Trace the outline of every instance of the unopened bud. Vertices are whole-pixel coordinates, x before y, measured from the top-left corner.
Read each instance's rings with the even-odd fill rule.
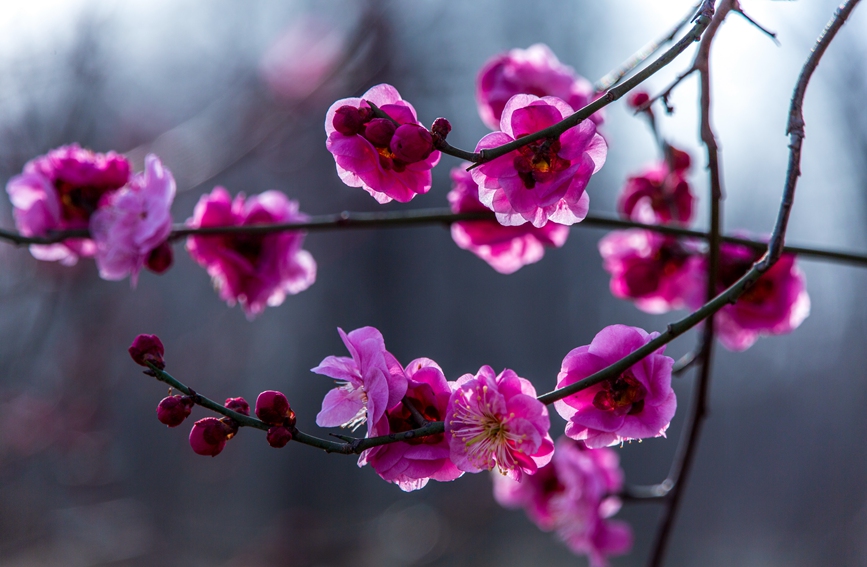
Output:
[[[235,398],[230,398],[226,399],[224,406],[229,409],[246,416],[249,416],[250,410],[249,405],[243,397],[239,397]]]
[[[283,426],[274,426],[269,429],[266,436],[267,441],[269,445],[275,448],[282,448],[292,440],[292,434],[290,430]]]
[[[360,133],[363,128],[364,122],[364,118],[358,108],[346,105],[336,109],[332,122],[332,124],[336,131],[347,136],[352,136]]]
[[[294,427],[296,420],[295,414],[290,405],[285,395],[277,391],[263,391],[257,398],[255,412],[258,418],[265,423],[273,426],[285,425],[289,427]]]
[[[451,130],[451,126],[449,121],[445,118],[440,117],[436,119],[433,123],[431,127],[431,132],[434,137],[438,137],[443,140],[447,137]]]
[[[168,242],[164,242],[151,251],[146,261],[146,267],[153,272],[157,274],[163,274],[170,268],[173,263],[173,251]]]
[[[363,136],[375,146],[381,148],[388,148],[396,129],[395,124],[390,119],[380,118],[374,118],[364,125]]]
[[[228,425],[219,419],[212,417],[208,417],[199,420],[195,423],[190,433],[189,442],[194,452],[200,455],[209,456],[215,456],[221,452],[225,446],[226,441],[230,438],[232,432]]]
[[[627,104],[631,109],[636,109],[647,103],[650,99],[649,94],[645,91],[636,91],[631,93],[627,99]]]
[[[407,163],[413,163],[421,161],[427,158],[433,150],[433,140],[430,132],[421,126],[414,124],[403,124],[395,130],[394,135],[390,141],[389,148],[396,158]]]
[[[135,338],[128,351],[133,360],[139,365],[147,367],[149,362],[161,370],[165,368],[164,358],[164,347],[157,335],[141,334]]]
[[[158,404],[157,413],[158,420],[169,427],[175,427],[179,425],[190,415],[194,403],[189,396],[173,395],[165,398]]]

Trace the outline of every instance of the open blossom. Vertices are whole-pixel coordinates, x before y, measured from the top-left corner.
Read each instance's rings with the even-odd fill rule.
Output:
[[[487,207],[496,212],[498,221],[505,225],[518,225],[529,222],[538,228],[550,221],[568,225],[582,221],[588,212],[589,200],[585,188],[592,174],[597,172],[604,163],[608,147],[591,120],[585,120],[556,138],[538,140],[475,168],[471,173],[479,188],[479,200]],[[475,152],[505,144],[553,125],[574,112],[562,99],[548,96],[541,98],[532,95],[520,94],[511,98],[506,104],[500,122],[501,131],[488,134],[480,140],[476,147]]]
[[[690,164],[690,158],[688,154],[669,146],[670,158],[647,168],[637,175],[629,177],[618,200],[618,211],[626,218],[650,224],[677,222],[685,225],[692,221],[695,198],[685,176]]]
[[[457,387],[449,401],[445,423],[446,434],[451,450],[452,461],[462,470],[472,472],[497,468],[499,472],[519,481],[524,473],[532,474],[551,460],[554,448],[549,432],[550,422],[547,407],[536,399],[536,392],[529,380],[519,377],[514,371],[506,369],[498,375],[488,366],[482,366],[476,375],[466,374],[457,380]]]
[[[312,372],[328,376],[336,380],[339,385],[325,395],[320,413],[316,416],[316,423],[321,427],[333,427],[337,426],[355,428],[366,422],[375,424],[382,418],[386,410],[400,402],[407,390],[407,379],[403,368],[394,356],[385,349],[384,340],[380,332],[372,327],[365,327],[346,333],[338,327],[339,333],[351,357],[327,356]]]
[[[651,313],[662,313],[692,305],[697,299],[700,304],[706,292],[704,261],[695,243],[641,229],[630,229],[622,231],[612,231],[600,240],[599,249],[605,270],[611,274],[610,289],[615,297],[632,300],[639,309]]]
[[[362,187],[380,203],[386,203],[391,201],[408,202],[418,194],[426,193],[432,186],[431,170],[439,161],[441,154],[433,149],[433,140],[430,132],[419,123],[414,108],[401,98],[397,90],[391,85],[381,84],[371,88],[360,98],[348,98],[336,101],[328,110],[325,122],[327,138],[326,147],[334,155],[338,174],[342,181],[352,187]],[[391,118],[376,118],[366,100],[373,103]]]
[[[747,349],[762,336],[790,333],[800,325],[810,312],[810,299],[807,293],[804,274],[795,263],[795,254],[783,254],[780,259],[732,304],[724,306],[714,317],[715,330],[720,341],[728,350],[739,351]],[[754,262],[759,259],[761,253],[743,245],[723,243],[720,250],[720,260],[717,291],[721,292],[734,283],[747,272]],[[704,302],[700,299],[693,302],[692,308],[698,307]]]
[[[266,234],[193,235],[188,238],[186,247],[193,259],[208,271],[221,298],[231,306],[240,302],[249,319],[263,311],[266,305],[273,306],[281,305],[287,294],[296,294],[308,288],[316,279],[316,264],[310,253],[301,249],[305,233],[298,231],[283,231]],[[215,187],[212,192],[201,197],[194,210],[194,216],[186,221],[190,228],[232,226],[247,226],[261,224],[299,222],[306,220],[307,216],[299,212],[297,203],[278,191],[269,191],[247,198],[241,193],[232,200],[225,188]]]
[[[562,417],[568,421],[565,432],[571,438],[584,441],[589,448],[603,447],[635,439],[664,436],[676,409],[676,397],[671,385],[671,371],[674,360],[664,355],[664,345],[619,375],[555,402],[555,408]],[[621,325],[614,325],[605,328],[596,335],[589,345],[579,347],[569,352],[563,361],[557,384],[558,389],[572,384],[612,364],[651,341],[658,333],[649,334],[642,329]]]
[[[582,108],[591,102],[594,97],[593,86],[588,80],[578,74],[570,67],[562,64],[548,46],[543,44],[535,44],[525,49],[514,49],[489,59],[478,74],[476,86],[476,98],[480,115],[485,125],[494,130],[498,128],[503,110],[508,100],[516,94],[530,94],[538,96],[554,96],[564,100],[575,110]],[[590,118],[598,124],[602,122],[601,113],[596,113]]]
[[[425,486],[430,479],[442,482],[453,480],[465,474],[450,459],[450,449],[443,433],[380,446],[365,451],[359,460],[359,467],[369,463],[384,480],[397,484],[404,491],[416,490]],[[404,399],[387,410],[385,415],[372,427],[369,436],[377,436],[406,431],[421,427],[406,404],[411,404],[421,417],[428,422],[444,420],[452,390],[440,367],[430,359],[415,359],[406,367],[407,389]]]
[[[22,173],[10,179],[6,188],[13,206],[15,222],[19,232],[25,236],[41,236],[56,230],[86,229],[103,196],[119,189],[128,182],[130,175],[130,165],[126,158],[114,152],[96,153],[74,144],[49,151],[46,155],[35,158],[26,164]],[[79,257],[92,257],[96,251],[95,243],[89,238],[76,238],[49,245],[30,245],[32,255],[40,260],[59,261],[66,265],[75,264]]]
[[[552,461],[534,475],[526,476],[519,482],[502,475],[494,475],[494,497],[505,508],[523,508],[531,520],[543,531],[555,531],[574,552],[587,555],[593,567],[607,565],[606,556],[626,553],[632,545],[632,535],[628,524],[608,520],[622,505],[615,495],[623,488],[623,474],[616,452],[608,448],[588,449],[583,443],[562,436],[556,443],[556,449]]]
[[[130,276],[132,286],[135,287],[139,271],[167,239],[171,231],[172,220],[170,210],[176,191],[175,182],[169,170],[164,167],[157,156],[151,154],[146,157],[144,172],[133,175],[128,184],[119,190],[104,195],[100,201],[99,208],[90,219],[91,233],[96,244],[96,261],[101,278],[115,280]]]
[[[459,247],[471,251],[501,273],[510,274],[524,266],[539,261],[543,257],[545,247],[562,247],[569,235],[569,227],[549,221],[539,229],[527,223],[519,226],[503,226],[498,221],[484,221],[456,222],[451,225],[452,237]],[[463,166],[451,169],[452,189],[448,196],[452,212],[457,213],[489,210],[478,199],[479,190],[470,173]]]

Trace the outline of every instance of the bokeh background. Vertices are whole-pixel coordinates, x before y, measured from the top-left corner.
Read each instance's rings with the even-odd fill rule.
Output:
[[[406,494],[348,458],[293,445],[276,452],[258,432],[244,430],[213,460],[191,453],[185,427],[168,430],[154,419],[154,407],[167,390],[131,363],[125,351],[136,333],[157,333],[166,345],[169,372],[216,400],[276,388],[288,394],[303,430],[315,432],[314,417],[331,381],[308,371],[327,355],[345,353],[335,328],[377,327],[402,363],[423,355],[437,360],[451,380],[484,364],[514,369],[544,392],[553,388],[562,357],[610,324],[623,323],[658,331],[680,314],[650,316],[611,296],[596,246],[603,231],[575,226],[566,245],[511,276],[500,275],[474,256],[455,247],[445,227],[319,232],[306,239],[319,267],[317,284],[251,322],[218,299],[205,272],[177,245],[174,269],[160,277],[145,272],[134,292],[127,282],[102,282],[91,260],[71,268],[35,261],[25,248],[0,245],[0,565],[249,566],[586,565],[517,511],[501,510],[492,499],[490,478],[482,473]],[[145,153],[157,152],[179,180],[173,214],[179,223],[189,217],[200,195],[221,184],[233,193],[281,189],[310,214],[381,209],[364,191],[342,185],[324,143],[323,116],[331,103],[382,82],[393,83],[427,123],[446,115],[454,127],[449,142],[471,150],[485,131],[474,106],[474,75],[489,56],[544,41],[566,63],[594,81],[681,18],[693,2],[625,0],[559,2],[289,1],[283,3],[174,0],[135,2],[59,1],[3,2],[0,20],[0,179],[4,184],[27,160],[65,143],[126,152],[140,169]],[[762,340],[743,355],[717,348],[708,420],[670,549],[668,565],[867,565],[867,431],[866,271],[844,265],[803,261],[813,313],[793,335]],[[779,35],[780,48],[735,14],[720,31],[713,53],[714,122],[722,145],[726,195],[725,227],[764,234],[773,227],[787,159],[786,112],[799,68],[835,6],[833,1],[742,0],[746,12]],[[865,203],[867,14],[860,8],[829,51],[808,91],[803,169],[788,242],[866,252]],[[648,129],[619,103],[607,109],[608,163],[589,186],[592,212],[613,214],[616,194],[627,175],[657,157]],[[618,448],[629,483],[652,483],[664,478],[676,446],[695,378],[687,373],[674,383],[681,405],[668,437]],[[660,121],[664,134],[695,157],[691,179],[705,206],[708,188],[697,134],[695,78],[674,92],[675,114]],[[634,552],[614,565],[644,563],[660,509],[654,504],[628,504],[620,514],[637,533]],[[431,193],[387,209],[445,206],[453,158],[445,156],[435,172]],[[687,54],[647,84],[657,92],[691,61]],[[690,351],[697,338],[692,332],[668,347],[674,357]],[[10,204],[0,198],[0,226],[13,227]]]

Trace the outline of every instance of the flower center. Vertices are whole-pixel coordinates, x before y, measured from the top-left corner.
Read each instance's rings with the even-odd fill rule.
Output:
[[[423,384],[408,391],[402,403],[387,411],[387,416],[391,433],[403,432],[419,427],[412,414],[406,404],[411,404],[424,419],[431,422],[440,421],[443,417],[435,404],[436,397],[430,385]],[[410,439],[405,442],[413,445],[422,444],[436,445],[444,440],[444,434],[440,434]]]
[[[101,195],[118,188],[90,186],[82,186],[73,184],[58,178],[53,184],[58,193],[61,206],[61,217],[67,221],[76,221],[87,222],[92,214],[96,211]]]
[[[465,397],[460,397],[455,406],[455,414],[452,421],[453,425],[452,434],[466,443],[468,459],[479,469],[492,469],[495,465],[503,472],[514,468],[518,465],[513,452],[522,452],[522,446],[526,436],[513,433],[508,423],[517,416],[513,413],[501,416],[496,413],[488,399],[488,387],[484,386],[475,394],[471,404]]]
[[[554,174],[568,168],[571,162],[558,156],[557,152],[561,149],[559,138],[544,138],[530,143],[518,149],[518,155],[513,159],[513,164],[526,188],[531,190],[539,182],[545,182]]]
[[[628,370],[616,378],[602,382],[600,391],[595,395],[592,404],[598,409],[605,411],[611,411],[629,406],[628,415],[632,415],[642,412],[644,405],[644,400],[647,394],[647,390],[634,376],[631,371]]]
[[[240,234],[226,237],[226,241],[227,247],[235,251],[247,260],[252,266],[256,266],[262,252],[265,235],[257,234]]]

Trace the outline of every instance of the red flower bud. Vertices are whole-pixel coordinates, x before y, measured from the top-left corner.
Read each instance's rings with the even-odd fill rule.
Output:
[[[403,124],[396,129],[389,145],[391,151],[397,159],[407,163],[413,163],[424,160],[430,155],[433,150],[433,140],[430,132],[423,127],[415,124]]]
[[[165,398],[158,404],[157,413],[158,420],[169,427],[175,427],[181,424],[190,414],[194,403],[189,396],[173,395]]]
[[[332,122],[332,124],[336,131],[347,136],[352,136],[360,133],[364,125],[364,117],[358,108],[346,105],[336,109]]]
[[[392,120],[383,118],[372,118],[364,127],[363,136],[375,146],[379,148],[387,148],[396,130],[396,126]]]
[[[266,424],[278,426],[285,425],[288,427],[294,427],[296,420],[295,413],[291,408],[285,395],[277,391],[264,391],[257,397],[255,412],[258,418]]]
[[[646,103],[650,100],[649,94],[645,91],[636,91],[631,93],[627,99],[627,103],[630,108],[636,109]]]
[[[146,263],[146,267],[153,272],[157,274],[163,274],[170,268],[173,263],[173,251],[168,242],[164,242],[156,248],[152,250],[147,259]]]
[[[436,137],[438,137],[444,140],[451,131],[451,127],[450,122],[446,119],[441,117],[436,119],[433,123],[431,127],[431,133]]]
[[[250,409],[249,405],[243,397],[236,398],[230,398],[226,399],[224,406],[225,407],[246,416],[249,416]]]
[[[200,455],[209,456],[215,456],[220,453],[223,449],[227,440],[231,437],[232,433],[231,428],[219,419],[212,417],[208,417],[199,420],[195,423],[190,433],[189,442],[194,452]]]
[[[164,358],[164,347],[160,340],[156,335],[140,334],[134,340],[128,351],[133,360],[139,365],[147,367],[148,361],[161,370],[165,368]]]
[[[269,445],[275,448],[282,448],[292,440],[292,434],[290,430],[283,426],[274,426],[269,429],[266,436],[267,441]]]
[[[669,145],[667,148],[670,165],[673,171],[678,172],[688,170],[691,164],[691,159],[689,154],[674,147]]]

